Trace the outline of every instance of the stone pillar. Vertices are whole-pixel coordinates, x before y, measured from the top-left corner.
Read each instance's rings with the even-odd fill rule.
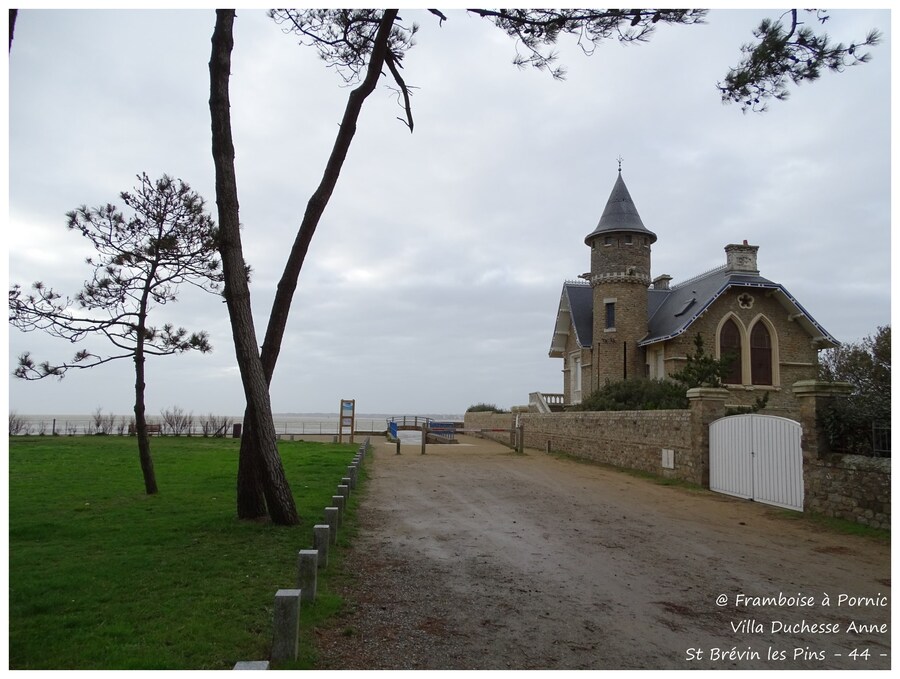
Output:
[[[324,509],[325,518],[326,522],[329,526],[330,532],[329,537],[329,541],[332,546],[336,544],[338,529],[338,515],[339,511],[338,507],[329,506]]]
[[[300,550],[298,553],[297,576],[297,587],[301,592],[301,601],[312,603],[316,600],[317,582],[318,558],[318,550],[313,549],[309,550]]]
[[[234,665],[233,670],[247,670],[256,671],[269,669],[269,661],[239,661]]]
[[[343,526],[344,518],[344,513],[346,505],[346,498],[342,495],[332,495],[332,502],[331,506],[338,508],[337,523],[337,528],[339,529]]]
[[[274,624],[273,643],[271,657],[271,662],[292,661],[297,659],[299,647],[299,624],[301,591],[297,589],[281,589],[276,592],[274,607]]]
[[[729,396],[728,390],[723,388],[714,388],[698,387],[687,391],[691,414],[691,437],[694,468],[692,472],[686,475],[684,469],[679,470],[680,464],[676,459],[676,474],[678,478],[709,487],[709,449],[710,445],[709,428],[710,424],[725,415],[725,403]]]
[[[794,383],[792,390],[799,402],[799,418],[802,429],[801,445],[805,461],[819,459],[831,452],[827,438],[823,429],[818,420],[818,414],[832,399],[847,396],[852,392],[853,388],[849,383],[839,382],[827,382],[816,380],[804,380]]]
[[[330,542],[331,527],[327,524],[318,524],[314,526],[314,547],[317,551],[318,557],[318,568],[322,569],[328,566],[328,554]]]

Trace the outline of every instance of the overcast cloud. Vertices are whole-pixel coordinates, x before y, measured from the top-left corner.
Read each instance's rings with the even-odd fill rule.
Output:
[[[856,341],[890,322],[890,11],[835,10],[826,28],[835,39],[850,42],[876,27],[885,35],[869,63],[794,89],[762,116],[721,104],[715,85],[739,59],[739,49],[766,11],[712,11],[704,26],[664,27],[645,45],[604,44],[588,58],[569,40],[559,46],[567,81],[511,65],[516,45],[486,21],[452,10],[443,26],[425,12],[408,10],[400,14],[422,28],[405,61],[405,78],[415,89],[413,135],[402,125],[395,95],[382,85],[366,104],[343,174],[310,248],[271,391],[274,412],[336,412],[341,398],[355,398],[361,413],[460,413],[481,400],[505,407],[527,403],[529,391],[562,391],[562,362],[547,358],[562,284],[589,269],[589,251],[583,241],[600,217],[623,156],[623,176],[646,226],[659,236],[653,250],[653,275],[671,274],[677,282],[724,263],[724,245],[745,240],[758,246],[761,274],[784,285],[835,338]],[[113,202],[142,172],[180,176],[202,195],[216,216],[208,102],[208,64],[214,11],[118,10],[21,10],[9,61],[9,281],[27,285],[37,280],[74,294],[87,275],[85,239],[65,229],[65,213],[79,205]],[[310,48],[299,46],[259,10],[242,10],[236,19],[231,98],[245,256],[253,268],[253,306],[260,339],[290,243],[331,148],[348,91]],[[184,289],[180,303],[156,310],[155,319],[209,331],[215,352],[149,361],[148,414],[175,405],[199,413],[241,414],[243,401],[225,305],[215,297]],[[22,414],[129,412],[133,402],[133,365],[124,361],[31,384],[10,378],[9,407]],[[41,361],[69,359],[75,349],[59,340],[9,329],[9,371],[26,349]]]

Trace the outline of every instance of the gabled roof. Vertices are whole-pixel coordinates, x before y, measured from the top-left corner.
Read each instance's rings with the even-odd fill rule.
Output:
[[[758,289],[774,296],[786,310],[793,321],[798,322],[811,337],[818,342],[820,348],[835,347],[839,344],[799,303],[784,287],[757,274],[730,270],[725,265],[666,290],[648,290],[648,334],[638,345],[645,346],[670,339],[682,334],[723,294],[733,287]]]
[[[592,344],[593,322],[593,308],[592,289],[588,283],[569,281],[564,284],[562,291],[554,332],[549,353],[550,357],[559,358],[564,356],[570,327],[574,327],[576,343],[583,348],[590,348]]]
[[[648,235],[651,239],[651,244],[657,240],[656,235],[645,227],[623,180],[620,169],[616,182],[608,199],[605,209],[595,230],[585,238],[585,243],[589,245],[591,240],[601,234],[624,231]]]

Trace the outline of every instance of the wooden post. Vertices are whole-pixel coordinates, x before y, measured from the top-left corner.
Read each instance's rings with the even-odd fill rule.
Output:
[[[422,434],[421,449],[421,455],[425,455],[426,451],[427,431],[427,423],[423,423],[421,429]]]

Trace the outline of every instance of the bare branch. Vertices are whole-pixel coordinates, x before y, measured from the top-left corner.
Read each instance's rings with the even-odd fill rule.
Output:
[[[408,127],[411,134],[413,131],[413,118],[411,109],[409,89],[399,72],[397,63],[394,56],[388,51],[385,56],[385,61],[395,81],[398,85],[399,91],[402,95],[404,102],[403,106],[406,114],[406,120],[404,122]]]

